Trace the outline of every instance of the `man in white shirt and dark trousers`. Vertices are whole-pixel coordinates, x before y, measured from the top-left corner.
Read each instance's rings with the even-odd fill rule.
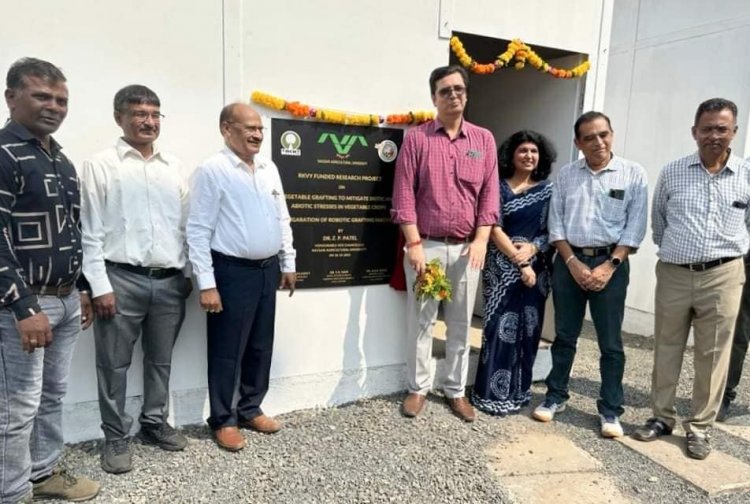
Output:
[[[709,432],[718,413],[727,380],[735,324],[745,277],[743,258],[750,244],[750,164],[732,153],[730,145],[737,131],[737,106],[729,100],[714,98],[699,104],[691,132],[699,151],[667,164],[660,173],[654,193],[652,211],[653,241],[659,248],[656,270],[654,360],[651,395],[653,416],[633,434],[637,440],[650,441],[671,433],[676,423],[675,397],[689,331],[693,328],[695,373],[690,416],[683,421],[688,456],[700,460],[705,459],[711,452]]]
[[[200,165],[194,175],[187,231],[191,261],[200,291],[200,304],[207,313],[208,382],[210,406],[209,425],[219,446],[230,451],[239,451],[247,444],[238,427],[271,434],[282,428],[279,422],[262,413],[261,404],[268,389],[274,334],[276,292],[278,288],[289,288],[291,297],[296,284],[295,259],[289,215],[277,167],[272,161],[258,156],[264,133],[260,115],[247,104],[236,103],[225,106],[220,115],[220,128],[226,147]],[[239,400],[233,409],[234,394],[239,389]]]
[[[114,99],[114,118],[124,133],[115,145],[97,154],[83,164],[82,179],[83,270],[90,282],[97,321],[94,325],[99,403],[105,442],[101,457],[101,467],[109,473],[124,473],[132,469],[129,435],[133,420],[125,411],[127,375],[136,341],[142,334],[143,362],[143,404],[140,419],[140,440],[170,451],[183,450],[187,445],[187,439],[167,423],[172,351],[185,315],[185,300],[192,290],[187,261],[185,233],[188,205],[188,180],[182,164],[176,157],[160,151],[154,143],[159,136],[161,123],[160,102],[156,94],[146,86],[132,85],[119,90]]]

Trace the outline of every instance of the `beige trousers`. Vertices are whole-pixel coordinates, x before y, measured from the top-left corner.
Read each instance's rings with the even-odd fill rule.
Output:
[[[680,266],[659,261],[656,267],[655,336],[654,367],[652,377],[652,404],[654,416],[674,428],[676,414],[674,402],[689,331],[692,324],[694,339],[694,377],[691,414],[683,423],[684,431],[702,434],[713,424],[719,407],[726,382],[735,321],[738,312],[745,275],[742,259],[738,259],[702,272],[693,272]]]
[[[468,375],[470,346],[469,341],[469,333],[480,274],[480,270],[476,270],[468,268],[468,256],[460,255],[469,246],[465,244],[450,245],[440,242],[424,240],[423,245],[426,262],[439,258],[452,285],[452,301],[444,303],[443,309],[447,328],[446,341],[446,362],[447,373],[444,383],[444,394],[450,398],[463,397]],[[427,394],[431,387],[430,376],[430,366],[432,354],[432,334],[438,311],[439,301],[433,300],[417,301],[413,290],[416,274],[405,256],[404,263],[407,288],[407,338],[406,361],[407,377],[409,392]]]

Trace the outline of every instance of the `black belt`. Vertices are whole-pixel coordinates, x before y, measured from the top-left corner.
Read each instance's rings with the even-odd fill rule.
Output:
[[[156,279],[162,279],[174,276],[182,272],[177,268],[170,268],[148,267],[134,265],[127,263],[119,263],[106,260],[105,264],[137,274]]]
[[[420,237],[425,240],[440,242],[447,244],[458,244],[467,243],[473,240],[472,236],[462,238],[456,237],[442,236],[444,237],[435,236],[423,235]]]
[[[699,263],[679,264],[678,266],[688,269],[694,272],[702,272],[720,265],[739,259],[739,257],[728,257],[724,258],[720,258],[715,260]]]
[[[596,257],[605,255],[609,255],[613,252],[617,245],[611,245],[600,247],[577,247],[571,245],[571,249],[575,252],[590,257]]]
[[[278,259],[276,255],[263,259],[249,259],[231,256],[212,250],[211,251],[212,256],[216,259],[248,267],[257,268],[266,268],[276,263]]]
[[[28,289],[34,294],[61,297],[65,297],[71,294],[75,288],[75,283],[69,283],[56,286],[42,285],[28,285]]]

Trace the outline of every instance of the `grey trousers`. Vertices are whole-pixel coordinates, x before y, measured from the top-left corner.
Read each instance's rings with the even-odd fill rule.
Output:
[[[39,305],[48,318],[53,335],[52,344],[46,348],[38,348],[32,353],[23,352],[14,316],[9,309],[0,309],[0,503],[15,503],[32,492],[31,480],[36,480],[52,474],[61,456],[63,448],[62,401],[67,389],[67,380],[71,361],[80,328],[80,301],[78,290],[65,297],[39,296]]]
[[[116,299],[116,316],[108,320],[97,319],[94,326],[99,404],[103,431],[107,440],[124,439],[129,435],[133,420],[125,411],[127,375],[136,341],[142,334],[143,364],[143,404],[139,422],[145,426],[159,425],[166,421],[168,413],[169,383],[173,347],[185,316],[185,299],[188,293],[188,281],[180,274],[162,279],[154,279],[107,265],[107,271]]]

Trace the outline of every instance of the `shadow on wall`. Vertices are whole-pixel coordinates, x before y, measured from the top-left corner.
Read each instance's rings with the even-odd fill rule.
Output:
[[[343,344],[343,353],[340,378],[327,402],[327,406],[333,406],[372,396],[392,393],[405,387],[405,377],[402,364],[377,366],[372,367],[368,366],[368,348],[377,348],[377,341],[382,339],[382,321],[378,321],[372,314],[377,312],[380,307],[372,296],[368,296],[368,289],[351,289],[349,292],[350,304]],[[406,304],[405,293],[397,292],[402,302]]]

